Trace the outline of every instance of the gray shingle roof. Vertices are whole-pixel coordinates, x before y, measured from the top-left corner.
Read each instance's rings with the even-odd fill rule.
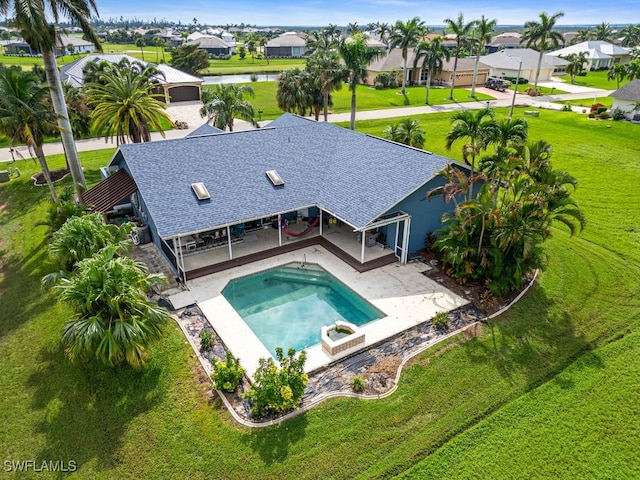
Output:
[[[506,49],[487,55],[481,57],[481,62],[488,65],[492,68],[518,70],[520,61],[522,59],[522,69],[537,69],[539,57],[539,52],[529,48],[520,48],[518,49]],[[544,53],[540,68],[550,68],[569,64],[566,60],[560,59]]]
[[[610,94],[611,97],[623,100],[640,101],[640,79],[636,79],[631,81],[626,85],[618,89]]]
[[[452,160],[374,137],[355,132],[327,123],[314,122],[286,113],[270,124],[270,128],[139,144],[122,144],[110,164],[125,164],[136,183],[162,238],[203,230],[252,218],[263,217],[311,205],[319,205],[358,228],[364,227],[427,181]],[[196,182],[203,182],[211,195],[211,201],[198,202],[189,185]],[[283,188],[274,188],[264,173],[272,169],[277,171],[286,183]]]
[[[199,136],[215,134],[224,132],[223,130],[205,123],[184,137],[187,138]]]

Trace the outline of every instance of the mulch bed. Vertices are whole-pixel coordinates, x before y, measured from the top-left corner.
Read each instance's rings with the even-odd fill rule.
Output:
[[[61,180],[65,177],[70,173],[70,169],[64,168],[66,169],[51,170],[50,173],[51,179],[54,183]],[[46,184],[43,173],[40,172],[33,175],[32,178],[36,186],[45,186]]]

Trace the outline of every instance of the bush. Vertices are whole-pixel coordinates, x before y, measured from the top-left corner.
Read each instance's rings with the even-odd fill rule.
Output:
[[[601,106],[597,108],[596,113],[597,114],[599,115],[608,110],[609,109],[605,106]]]
[[[200,349],[204,351],[211,349],[213,346],[213,341],[214,337],[212,331],[207,329],[205,329],[200,332],[199,336],[200,340]]]
[[[623,110],[619,108],[617,108],[613,110],[612,115],[612,119],[615,121],[620,121],[625,119],[625,114]]]
[[[390,83],[391,76],[389,73],[385,72],[380,72],[375,78],[375,84],[377,89],[379,84],[381,88],[388,88]]]
[[[528,78],[520,77],[518,81],[518,77],[503,77],[503,79],[509,81],[514,85],[518,82],[518,85],[524,85],[529,83],[529,82]]]
[[[590,107],[591,112],[597,112],[598,109],[605,106],[601,103],[594,103],[593,105],[592,103],[591,109]]]
[[[432,319],[432,325],[438,330],[444,330],[448,327],[449,317],[447,312],[438,312]]]
[[[357,393],[362,393],[365,389],[365,385],[366,387],[364,380],[359,376],[354,376],[351,381],[351,387],[353,391]]]
[[[309,378],[304,372],[304,365],[306,361],[306,352],[302,350],[296,359],[296,348],[289,348],[287,357],[284,357],[282,348],[278,347],[276,351],[276,357],[280,365],[279,369],[272,358],[259,360],[259,366],[254,375],[255,382],[251,389],[243,395],[252,403],[251,413],[255,416],[260,417],[271,413],[278,414],[298,407],[307,384]]]
[[[244,375],[244,369],[240,366],[239,361],[236,357],[234,357],[231,351],[227,350],[226,353],[226,361],[217,361],[214,365],[214,369],[211,376],[216,389],[231,392],[235,391],[241,380]]]
[[[562,107],[561,111],[570,112],[573,110],[569,104],[566,104]]]
[[[595,118],[596,114],[594,112],[591,112],[588,114],[588,118],[592,119]]]
[[[599,118],[605,120],[610,118],[610,114],[606,111],[602,111],[604,112],[600,112],[598,115]]]
[[[535,87],[531,87],[526,90],[526,94],[530,96],[539,96],[541,95],[537,90]]]

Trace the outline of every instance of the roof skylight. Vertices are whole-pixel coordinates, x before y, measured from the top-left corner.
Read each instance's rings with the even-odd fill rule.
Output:
[[[204,184],[205,183],[199,182],[190,185],[198,199],[199,200],[205,200],[210,199],[210,195],[207,189]]]
[[[283,180],[277,172],[276,170],[268,170],[270,171],[266,171],[266,174],[269,179],[273,185],[274,186],[281,186],[285,185]]]

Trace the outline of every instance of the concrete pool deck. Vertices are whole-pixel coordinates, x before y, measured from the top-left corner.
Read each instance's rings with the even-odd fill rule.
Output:
[[[359,350],[365,349],[391,336],[427,321],[439,312],[448,311],[464,306],[469,302],[422,274],[431,268],[422,262],[414,262],[404,265],[396,263],[361,274],[320,246],[312,246],[186,282],[189,290],[180,294],[183,298],[175,298],[176,302],[196,303],[227,347],[237,356],[250,379],[258,366],[260,358],[268,358],[271,354],[222,295],[222,291],[229,281],[261,271],[294,262],[300,263],[306,255],[306,262],[319,265],[344,283],[387,315],[382,319],[370,322],[360,328],[365,334],[365,343]],[[306,372],[312,372],[354,352],[350,351],[341,355],[329,356],[319,344],[307,349]],[[289,346],[282,345],[285,353]]]

